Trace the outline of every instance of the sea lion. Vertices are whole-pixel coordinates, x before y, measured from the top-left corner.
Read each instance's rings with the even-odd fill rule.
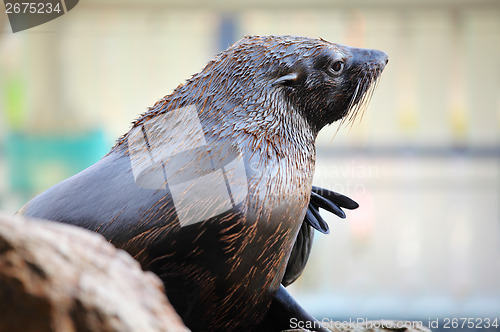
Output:
[[[163,280],[167,296],[188,327],[194,331],[250,330],[263,321],[270,307],[282,319],[299,311],[280,283],[291,283],[303,269],[310,247],[308,243],[295,241],[301,228],[304,239],[311,239],[310,225],[326,233],[327,226],[316,211],[319,206],[335,211],[341,203],[313,194],[312,181],[315,159],[315,138],[322,127],[340,119],[353,119],[371,94],[375,82],[387,63],[387,55],[382,51],[353,48],[316,39],[291,36],[251,36],[244,38],[217,55],[204,69],[157,103],[133,123],[131,130],[119,139],[110,152],[94,165],[38,195],[20,210],[20,214],[77,225],[100,233],[116,246],[130,252],[145,269],[153,271]],[[295,254],[288,261],[295,245]]]

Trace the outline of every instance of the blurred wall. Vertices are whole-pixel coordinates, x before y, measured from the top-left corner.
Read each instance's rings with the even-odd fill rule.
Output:
[[[242,1],[226,2],[137,1],[85,0],[63,17],[28,31],[12,34],[5,22],[0,38],[0,207],[12,213],[30,197],[95,162],[113,145],[114,139],[127,131],[131,121],[191,75],[200,70],[209,59],[232,42],[247,34],[298,34],[355,46],[383,49],[391,58],[363,119],[348,127],[331,126],[322,131],[318,140],[316,184],[344,193],[359,201],[361,208],[348,214],[347,221],[330,218],[331,235],[318,235],[306,273],[292,288],[292,292],[315,314],[326,317],[416,318],[462,316],[495,316],[500,312],[500,114],[500,2],[492,0],[380,1],[261,1],[251,4]]]

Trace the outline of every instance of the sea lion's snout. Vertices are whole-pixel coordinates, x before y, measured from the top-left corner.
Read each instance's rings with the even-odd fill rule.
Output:
[[[382,51],[373,49],[353,48],[349,48],[352,55],[352,65],[357,66],[368,66],[368,70],[375,70],[380,72],[384,69],[388,62],[388,54]]]

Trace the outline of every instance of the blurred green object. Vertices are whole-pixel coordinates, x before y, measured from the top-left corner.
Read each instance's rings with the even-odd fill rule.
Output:
[[[22,111],[26,109],[25,108],[26,92],[25,91],[24,84],[21,78],[17,76],[11,78],[7,81],[6,88],[6,110],[7,120],[10,127],[16,129],[20,129],[25,119],[25,112]]]
[[[26,200],[55,184],[79,172],[99,160],[108,151],[109,145],[103,129],[97,129],[90,132],[71,135],[53,134],[46,135],[11,132],[6,135],[5,145],[9,184],[12,191],[20,193]]]

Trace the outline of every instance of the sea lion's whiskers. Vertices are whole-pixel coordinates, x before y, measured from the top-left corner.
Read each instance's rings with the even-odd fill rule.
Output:
[[[331,143],[344,123],[345,123],[349,113],[355,112],[356,104],[355,106],[355,101],[357,97],[363,82],[364,78],[363,76],[363,78],[359,78],[357,81],[355,90],[346,109],[346,116],[340,121],[334,134],[330,142]],[[361,91],[363,90],[362,88]]]
[[[357,118],[361,121],[369,105],[374,92],[378,84],[380,71],[372,71],[364,75],[363,79],[361,92],[362,96],[358,103],[356,103],[355,107],[348,118],[348,123],[349,121],[352,129],[352,127],[355,119]]]
[[[363,112],[362,116],[360,117],[362,118],[364,113],[368,107],[368,106],[370,103],[374,93],[378,86],[380,75],[379,76],[380,72],[378,70],[377,72],[373,74],[373,78],[371,83],[370,84],[369,90],[367,93],[367,97]]]
[[[360,103],[360,107],[358,111],[361,115],[358,117],[360,122],[363,117],[369,104],[374,91],[373,78],[373,74],[370,74],[369,78],[366,82],[366,90]],[[354,122],[354,118],[353,120],[352,122]],[[352,127],[352,123],[351,124]]]
[[[355,91],[351,99],[347,108],[347,112],[349,112],[353,106],[354,104],[354,102],[358,94],[360,86],[362,79],[358,79]]]
[[[367,73],[366,72],[361,80],[360,78],[361,84],[360,83],[361,89],[357,89],[356,94],[357,95],[352,97],[354,97],[354,104],[352,108],[353,109],[348,109],[348,113],[347,116],[342,119],[342,123],[346,122],[350,124],[350,128],[349,130],[352,128],[354,120],[357,116],[360,110],[361,109],[365,99],[367,87],[367,84],[369,84],[370,78],[369,74]],[[356,98],[359,93],[360,93],[361,98],[360,100],[356,102]]]

